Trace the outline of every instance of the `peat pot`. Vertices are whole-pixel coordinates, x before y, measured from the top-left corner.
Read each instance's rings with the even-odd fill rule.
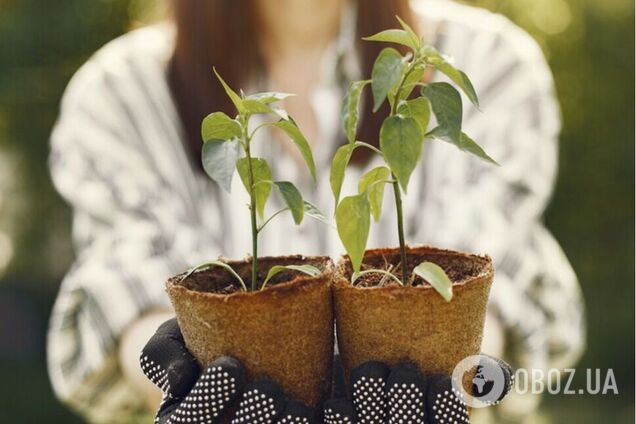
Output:
[[[413,268],[423,261],[434,262],[445,270],[453,283],[453,299],[448,303],[429,285],[417,276],[412,286],[403,287],[377,273],[363,275],[356,282],[355,287],[351,285],[352,266],[347,256],[343,257],[337,264],[334,291],[338,346],[347,377],[350,370],[367,361],[374,360],[385,362],[392,365],[405,360],[416,363],[425,373],[442,373],[451,374],[455,366],[465,357],[479,353],[481,344],[488,298],[494,274],[491,258],[421,246],[408,248],[408,272],[412,273]],[[369,250],[365,254],[362,269],[387,269],[392,265],[393,272],[400,278],[400,254],[398,248]]]
[[[184,273],[167,280],[167,291],[175,310],[178,321],[188,348],[203,366],[225,354],[239,359],[246,368],[248,381],[263,377],[269,377],[280,385],[289,397],[316,407],[329,395],[333,355],[333,311],[331,285],[334,266],[328,257],[283,256],[259,258],[259,282],[263,281],[269,269],[275,265],[293,265],[310,264],[322,270],[322,275],[311,277],[296,271],[284,271],[272,278],[264,290],[244,293],[230,273],[219,267],[209,268],[195,273],[184,279]],[[251,260],[227,262],[249,285],[251,276]]]

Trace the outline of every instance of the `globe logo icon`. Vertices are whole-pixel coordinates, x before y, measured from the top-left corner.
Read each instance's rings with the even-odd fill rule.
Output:
[[[473,389],[473,393],[480,397],[484,396],[492,391],[495,384],[495,382],[498,377],[498,373],[493,371],[494,367],[479,365],[475,374],[472,380]]]
[[[485,355],[474,355],[466,358],[457,365],[454,370],[452,376],[453,391],[463,399],[467,406],[474,408],[484,408],[498,403],[502,396],[506,390],[506,379],[503,371],[500,366],[489,357]],[[466,388],[467,382],[471,383]]]

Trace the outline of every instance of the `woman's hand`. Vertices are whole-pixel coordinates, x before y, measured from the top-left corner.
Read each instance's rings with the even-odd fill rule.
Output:
[[[397,423],[430,424],[461,424],[470,423],[468,412],[462,394],[454,389],[451,377],[447,375],[434,375],[426,376],[415,366],[409,363],[400,363],[392,369],[380,362],[367,362],[351,371],[349,386],[350,399],[332,399],[324,405],[324,424],[374,424]],[[512,374],[509,365],[498,359],[483,355],[484,361],[481,366],[500,367],[506,380],[505,389],[497,401],[501,401],[511,388]]]
[[[163,391],[164,397],[154,422],[160,424],[176,424],[180,423],[203,424],[213,424],[218,422],[228,414],[235,401],[239,403],[230,421],[234,424],[252,423],[273,424],[311,424],[315,422],[314,411],[304,404],[294,401],[288,400],[278,385],[267,379],[261,379],[246,385],[244,368],[238,360],[228,357],[221,357],[211,363],[202,372],[196,360],[187,349],[176,319],[171,319],[160,326],[157,331],[144,348],[140,360],[142,369],[146,376]]]

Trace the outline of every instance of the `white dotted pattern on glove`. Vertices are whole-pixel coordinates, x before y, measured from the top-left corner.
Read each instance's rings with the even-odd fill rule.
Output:
[[[253,424],[272,424],[277,414],[275,409],[274,400],[257,389],[251,389],[245,393],[243,398],[239,406],[236,416],[232,421],[232,424],[244,424],[248,423]]]
[[[167,378],[167,372],[163,369],[151,359],[145,355],[141,357],[140,362],[142,370],[152,383],[159,387],[165,394],[169,392],[169,384]]]
[[[188,423],[205,424],[210,424],[226,409],[237,390],[236,379],[219,366],[210,366],[199,379],[190,393],[179,406],[166,422],[166,424]]]
[[[414,383],[409,384],[396,384],[391,387],[388,394],[390,416],[389,423],[394,424],[412,423],[413,424],[425,424],[425,395]]]
[[[354,404],[358,417],[359,424],[377,424],[384,423],[386,412],[384,408],[385,400],[385,388],[386,382],[382,379],[362,376],[359,380],[354,383]]]
[[[299,417],[288,414],[288,415],[283,416],[278,422],[278,424],[309,424],[309,419],[305,417]]]
[[[463,399],[463,395],[453,388],[451,393],[447,389],[442,393],[437,393],[432,409],[432,411],[436,424],[451,424],[470,423],[468,414]]]
[[[325,413],[324,420],[325,424],[354,424],[350,417],[344,416],[336,412],[332,410],[334,409],[326,408]]]

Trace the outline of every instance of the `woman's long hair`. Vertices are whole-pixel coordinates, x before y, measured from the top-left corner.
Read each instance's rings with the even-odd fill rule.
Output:
[[[176,43],[169,69],[169,82],[186,132],[188,149],[196,161],[200,163],[201,146],[200,131],[201,120],[209,113],[215,111],[224,111],[232,116],[234,112],[231,103],[211,72],[214,65],[227,82],[236,89],[244,88],[255,78],[254,74],[262,62],[258,42],[258,27],[255,12],[256,8],[251,0],[174,0],[173,5],[177,32]],[[385,45],[379,43],[361,42],[360,38],[397,25],[396,14],[412,25],[413,18],[408,0],[351,0],[357,2],[357,47],[363,75],[369,77],[376,56]],[[362,125],[359,131],[359,138],[376,146],[382,116],[386,115],[387,109],[372,113],[371,95],[367,95],[362,106]],[[359,154],[352,159],[357,162],[366,161],[365,149],[358,149]]]

